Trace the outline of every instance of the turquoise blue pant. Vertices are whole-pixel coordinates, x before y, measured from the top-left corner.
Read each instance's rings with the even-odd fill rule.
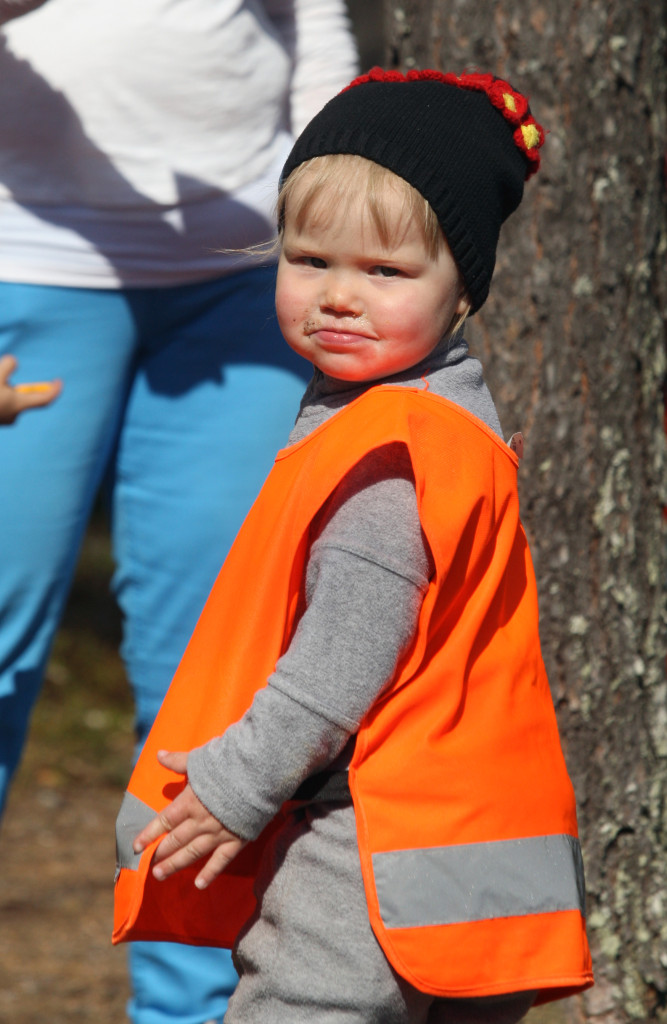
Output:
[[[64,393],[52,407],[23,415],[13,426],[0,428],[0,804],[20,757],[31,712],[66,598],[93,502],[105,476],[110,484],[115,572],[112,585],[124,617],[123,654],[135,699],[138,742],[148,731],[227,550],[293,422],[310,366],[292,354],[279,333],[273,310],[274,271],[262,267],[228,278],[175,288],[115,291],[0,284],[0,353],[13,352],[20,363],[12,382],[62,377]],[[135,1024],[197,1024],[222,1019],[235,978],[227,952],[176,945],[136,943],[130,953],[133,994],[128,1013]]]

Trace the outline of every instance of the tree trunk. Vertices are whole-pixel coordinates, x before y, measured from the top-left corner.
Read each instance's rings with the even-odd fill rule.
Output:
[[[542,639],[566,755],[577,794],[587,873],[589,930],[596,972],[596,988],[566,1007],[569,1021],[667,1021],[667,685],[665,681],[665,582],[667,578],[662,510],[665,499],[664,387],[666,359],[667,232],[665,223],[666,79],[667,0],[590,0],[574,3],[534,0],[385,0],[388,63],[403,69],[414,66],[460,71],[470,64],[504,77],[529,96],[536,119],[549,129],[541,172],[528,183],[523,206],[503,229],[491,298],[470,324],[469,339],[483,361],[507,434],[522,428],[528,445],[520,473],[523,518],[530,538],[540,588]]]

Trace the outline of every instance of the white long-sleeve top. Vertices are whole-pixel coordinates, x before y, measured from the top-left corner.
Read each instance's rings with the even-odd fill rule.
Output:
[[[0,28],[0,280],[89,287],[146,286],[185,283],[238,269],[240,257],[219,251],[261,242],[272,235],[277,179],[296,132],[356,73],[356,51],[343,0],[50,0],[38,9]]]

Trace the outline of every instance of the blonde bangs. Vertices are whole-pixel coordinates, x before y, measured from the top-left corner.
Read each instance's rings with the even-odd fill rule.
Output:
[[[435,213],[421,194],[403,179],[376,163],[360,156],[348,154],[332,154],[314,158],[296,167],[281,188],[277,205],[278,221],[282,230],[287,212],[298,230],[302,230],[307,222],[328,225],[334,217],[345,217],[360,190],[365,191],[365,204],[372,224],[382,245],[388,249],[399,242],[406,219],[412,220],[420,226],[429,256],[435,259],[445,241]],[[390,191],[401,196],[402,201],[398,218],[386,199]]]

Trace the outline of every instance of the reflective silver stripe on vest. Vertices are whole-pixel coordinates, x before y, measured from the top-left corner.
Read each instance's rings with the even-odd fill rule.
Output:
[[[117,873],[123,868],[137,870],[142,855],[134,853],[132,845],[136,836],[156,815],[156,811],[127,791],[124,796],[116,822],[116,843]]]
[[[387,928],[444,925],[577,909],[583,914],[585,897],[583,865],[579,840],[568,835],[560,834],[519,839],[431,848],[404,850],[373,854],[372,860],[382,920]]]

